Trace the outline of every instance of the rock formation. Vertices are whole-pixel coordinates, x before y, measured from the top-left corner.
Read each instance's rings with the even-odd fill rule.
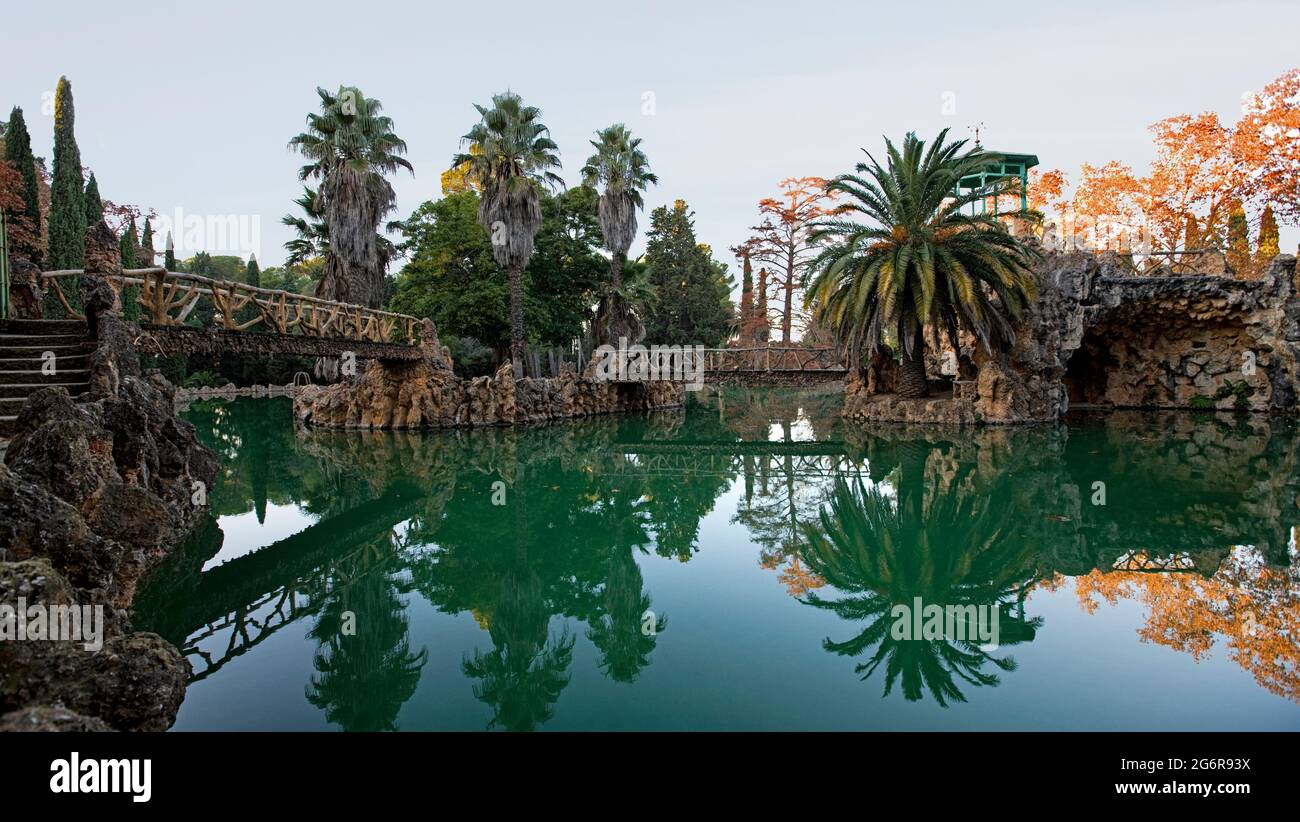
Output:
[[[40,269],[25,258],[13,258],[11,267],[10,298],[14,319],[41,319],[41,306],[44,299],[44,289],[40,280]]]
[[[960,376],[972,389],[953,392],[950,385],[927,400],[901,400],[878,386],[879,363],[847,380],[844,415],[857,420],[997,424],[1056,420],[1072,405],[1095,405],[1116,408],[1203,409],[1295,412],[1300,378],[1300,302],[1293,291],[1295,257],[1279,255],[1261,280],[1245,281],[1202,275],[1136,275],[1121,266],[1115,254],[1047,253],[1037,268],[1040,292],[1018,329],[1016,344],[1007,352],[993,355],[963,343]]]
[[[15,433],[0,467],[0,602],[14,608],[21,597],[28,607],[99,606],[104,614],[102,647],[91,651],[79,640],[0,641],[0,713],[0,729],[81,729],[164,730],[171,725],[184,694],[189,665],[176,649],[154,634],[131,633],[128,612],[139,579],[206,515],[206,492],[219,470],[216,455],[198,442],[192,425],[174,416],[174,388],[158,372],[142,373],[131,343],[141,332],[112,313],[113,290],[94,272],[82,277],[83,304],[98,335],[97,348],[89,357],[90,391],[74,399],[59,385],[31,393],[19,414]]]
[[[624,411],[637,411],[681,406],[684,388],[679,384],[668,382],[623,383],[598,380],[591,368],[581,377],[564,365],[556,378],[514,380],[508,362],[495,375],[463,380],[454,374],[446,347],[440,344],[432,324],[427,322],[422,337],[423,358],[417,362],[371,362],[358,380],[327,386],[308,386],[297,391],[294,401],[294,416],[301,422],[328,427],[364,429],[403,429],[482,426],[548,421]]]

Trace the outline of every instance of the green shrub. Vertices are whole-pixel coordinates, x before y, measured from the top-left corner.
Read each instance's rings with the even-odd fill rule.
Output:
[[[445,342],[452,357],[456,373],[463,378],[491,375],[495,371],[496,361],[496,352],[473,337],[450,337]]]
[[[215,373],[208,371],[197,371],[187,376],[182,385],[187,388],[212,388],[221,387],[229,381]]]

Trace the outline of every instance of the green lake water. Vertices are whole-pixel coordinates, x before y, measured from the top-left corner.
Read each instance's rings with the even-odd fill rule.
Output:
[[[414,433],[333,432],[296,428],[287,398],[194,402],[183,414],[222,458],[222,475],[208,495],[214,517],[142,587],[136,603],[136,628],[157,631],[184,651],[194,670],[175,729],[343,730],[908,729],[1300,729],[1300,573],[1292,527],[1300,524],[1300,432],[1292,422],[1232,415],[1083,415],[1055,427],[947,431],[844,425],[836,393],[735,389],[691,398],[686,411],[592,419],[530,428]],[[973,635],[900,635],[899,606],[966,606],[999,631],[996,646]]]

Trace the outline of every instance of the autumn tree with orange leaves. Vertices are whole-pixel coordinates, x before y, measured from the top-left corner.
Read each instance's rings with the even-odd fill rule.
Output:
[[[1238,277],[1260,277],[1271,260],[1266,212],[1285,223],[1300,223],[1300,69],[1293,69],[1244,99],[1242,118],[1234,125],[1225,125],[1214,112],[1170,116],[1150,126],[1156,153],[1148,174],[1141,176],[1129,166],[1114,161],[1098,165],[1083,164],[1073,195],[1067,195],[1068,181],[1059,169],[1032,175],[1028,192],[1031,208],[1056,216],[1064,239],[1080,236],[1091,248],[1119,249],[1127,245],[1157,253],[1212,250],[1231,255]],[[1241,218],[1233,219],[1233,211],[1238,202],[1246,216],[1248,236],[1257,238],[1255,255],[1241,249]]]
[[[801,290],[806,269],[819,251],[810,241],[810,224],[830,213],[831,197],[826,190],[828,181],[819,177],[792,177],[779,182],[780,195],[759,200],[760,224],[751,228],[756,233],[748,244],[751,260],[767,269],[767,292],[762,295],[772,297],[780,306],[779,314],[783,342],[791,343],[795,322],[795,292]],[[800,316],[800,326],[806,322],[806,317]]]

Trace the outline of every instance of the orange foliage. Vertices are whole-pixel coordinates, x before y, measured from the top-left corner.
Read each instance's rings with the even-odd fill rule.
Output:
[[[1147,622],[1139,632],[1139,638],[1202,658],[1219,640],[1225,642],[1231,659],[1250,673],[1264,689],[1300,703],[1300,583],[1296,568],[1282,569],[1264,566],[1253,552],[1238,549],[1228,556],[1214,575],[1207,579],[1193,573],[1094,572],[1076,580],[1076,592],[1083,610],[1093,614],[1101,601],[1114,605],[1122,598],[1140,602],[1147,607]]]
[[[12,250],[39,247],[39,241],[35,234],[34,228],[25,213],[24,188],[21,173],[10,163],[0,160],[0,207],[5,213],[9,246]]]
[[[1300,221],[1300,163],[1300,69],[1292,69],[1268,84],[1261,92],[1249,95],[1243,106],[1243,115],[1230,137],[1231,150],[1240,167],[1242,193],[1249,198],[1271,202],[1284,221]]]
[[[784,342],[792,339],[795,301],[794,296],[806,267],[816,255],[818,249],[808,242],[811,224],[829,213],[832,196],[826,192],[827,180],[811,176],[781,180],[778,185],[781,189],[779,196],[761,199],[758,204],[762,222],[751,229],[757,233],[747,243],[752,261],[763,264],[769,271],[770,305],[773,299],[781,306],[779,313]]]
[[[1114,161],[1100,165],[1084,164],[1073,197],[1064,196],[1065,178],[1059,171],[1045,172],[1030,182],[1029,196],[1032,207],[1054,213],[1065,236],[1075,236],[1094,248],[1117,248],[1131,241],[1138,250],[1160,251],[1226,249],[1228,229],[1228,204],[1238,199],[1244,203],[1252,226],[1257,226],[1268,203],[1284,222],[1300,221],[1300,96],[1300,68],[1286,73],[1246,99],[1240,121],[1226,126],[1214,112],[1168,117],[1151,125],[1156,156],[1147,175],[1140,176],[1130,167]],[[1194,220],[1199,229],[1195,236],[1186,230]],[[1200,248],[1186,249],[1187,242],[1193,242]]]

